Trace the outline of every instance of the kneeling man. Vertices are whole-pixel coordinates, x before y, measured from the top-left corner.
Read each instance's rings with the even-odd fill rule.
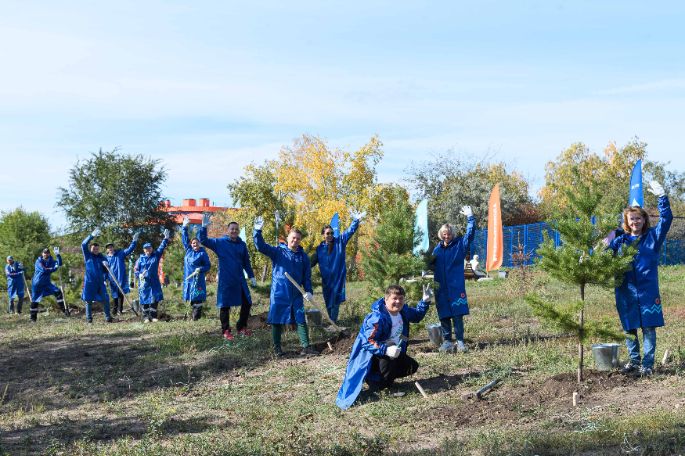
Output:
[[[408,376],[416,372],[419,364],[406,353],[408,341],[409,323],[418,323],[424,318],[432,298],[431,286],[425,286],[422,299],[416,307],[405,306],[405,291],[400,285],[392,285],[386,289],[384,297],[373,303],[371,312],[365,317],[352,349],[348,363],[345,377],[337,396],[336,403],[341,409],[347,409],[354,403],[366,380],[370,390],[375,391],[391,386],[396,378]]]

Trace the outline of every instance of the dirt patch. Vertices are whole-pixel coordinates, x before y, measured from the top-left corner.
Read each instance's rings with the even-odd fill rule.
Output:
[[[251,315],[248,319],[247,325],[248,329],[252,330],[263,329],[269,328],[270,325],[267,322],[268,312],[264,312],[256,315]]]

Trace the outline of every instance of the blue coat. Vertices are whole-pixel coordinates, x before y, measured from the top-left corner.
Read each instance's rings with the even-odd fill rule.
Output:
[[[381,356],[385,355],[387,347],[384,342],[391,337],[392,322],[391,317],[385,306],[384,297],[373,303],[370,314],[365,317],[351,351],[344,379],[337,395],[336,404],[343,410],[348,408],[354,403],[362,388],[364,381],[369,374],[373,355]],[[429,307],[429,303],[420,300],[416,307],[405,305],[400,312],[403,323],[403,335],[408,338],[409,334],[409,323],[418,323],[423,319]],[[401,341],[400,346],[402,352],[406,353],[408,343]],[[380,378],[374,380],[379,381]]]
[[[156,250],[152,252],[150,256],[142,254],[137,261],[134,268],[134,274],[139,280],[139,297],[141,305],[149,305],[163,300],[164,298],[158,272],[160,259],[164,251],[168,244],[168,240],[164,239]],[[145,271],[145,276],[143,279],[140,275]]]
[[[469,314],[465,285],[464,272],[464,261],[471,243],[474,239],[476,224],[475,217],[471,216],[468,220],[465,236],[453,238],[451,242],[445,247],[442,241],[436,246],[433,252],[435,272],[434,279],[438,284],[436,296],[436,301],[438,314],[441,319]]]
[[[308,292],[312,294],[311,271],[309,258],[300,246],[296,252],[291,251],[285,244],[280,244],[276,247],[269,245],[264,241],[261,230],[253,230],[253,239],[257,250],[270,258],[272,262],[272,280],[270,296],[270,308],[267,321],[270,324],[305,324],[303,297],[299,290],[287,279],[284,272],[288,272],[290,276]]]
[[[84,301],[108,302],[109,298],[107,291],[106,282],[108,273],[101,262],[107,262],[107,258],[101,253],[95,255],[89,251],[89,244],[93,237],[91,234],[82,242],[81,246],[85,264],[85,269],[83,286],[81,298]]]
[[[134,252],[136,245],[136,241],[132,241],[130,245],[125,249],[118,249],[113,252],[113,255],[106,255],[110,270],[118,282],[125,294],[130,293],[129,282],[126,269],[126,258]],[[108,279],[110,283],[110,292],[113,299],[117,298],[119,295],[119,288],[114,284],[108,274]]]
[[[209,271],[211,266],[210,259],[204,248],[200,247],[198,251],[193,251],[188,234],[188,226],[182,227],[182,242],[185,250],[184,263],[184,276],[183,301],[192,301],[198,303],[206,301],[206,287],[205,274]],[[190,279],[186,279],[199,267],[202,271]]]
[[[247,272],[249,278],[255,277],[252,269],[246,243],[239,237],[232,241],[227,235],[220,238],[208,238],[206,227],[201,227],[198,233],[198,238],[202,245],[216,252],[219,262],[218,267],[217,308],[242,306],[243,295],[251,305],[251,297],[243,271]]]
[[[340,303],[346,300],[345,288],[346,282],[346,246],[349,240],[359,227],[359,220],[354,220],[349,228],[341,235],[333,238],[332,247],[329,253],[329,247],[324,241],[317,247],[313,265],[318,263],[321,274],[323,291],[323,295],[327,308],[335,307],[336,311]],[[332,319],[337,320],[337,311],[335,316],[331,316]]]
[[[626,233],[615,238],[610,244],[610,248],[617,252],[625,244],[629,244],[637,240],[638,251],[633,260],[631,269],[624,274],[624,279],[621,285],[615,289],[616,305],[623,329],[627,331],[643,327],[659,327],[664,326],[664,321],[658,282],[658,262],[660,249],[665,239],[673,218],[669,203],[668,197],[664,196],[658,199],[658,207],[660,218],[656,226],[650,229],[643,235],[636,237]]]
[[[5,271],[7,279],[7,287],[9,300],[16,297],[23,298],[25,294],[24,269],[22,264],[15,260],[12,265],[8,264],[5,267]]]
[[[35,271],[32,280],[32,296],[33,302],[39,302],[44,297],[57,294],[61,290],[50,282],[50,275],[58,269],[62,264],[62,260],[61,255],[57,255],[56,261],[50,256],[44,260],[41,255],[37,259],[34,266]]]

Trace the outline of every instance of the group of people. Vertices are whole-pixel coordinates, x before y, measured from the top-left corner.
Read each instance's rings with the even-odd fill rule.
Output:
[[[339,237],[329,224],[322,229],[323,240],[310,259],[301,246],[302,234],[296,227],[289,231],[286,242],[273,246],[265,242],[262,233],[264,221],[260,216],[254,222],[253,241],[257,250],[272,261],[270,305],[267,321],[271,326],[274,355],[283,356],[282,333],[286,325],[296,325],[303,355],[316,354],[309,341],[303,301],[312,301],[311,268],[318,263],[321,273],[324,299],[330,320],[337,323],[340,304],[345,301],[346,245],[358,228],[365,213],[352,212],[352,224]],[[651,181],[649,190],[658,197],[659,223],[650,228],[649,216],[642,207],[629,207],[624,211],[622,228],[606,239],[607,248],[619,253],[627,244],[638,247],[632,265],[615,291],[617,309],[625,334],[630,360],[622,369],[625,374],[634,371],[646,376],[652,373],[656,343],[656,328],[664,325],[658,282],[658,255],[672,221],[669,202],[662,185]],[[336,403],[342,410],[351,407],[366,382],[371,392],[390,387],[395,379],[415,373],[419,366],[407,353],[409,324],[423,320],[434,295],[430,286],[424,287],[422,300],[414,307],[405,304],[406,292],[400,285],[391,285],[371,307],[371,311],[364,319],[353,346]],[[203,304],[207,297],[205,277],[211,266],[205,247],[215,252],[218,258],[217,305],[223,338],[234,340],[229,319],[231,307],[241,307],[236,329],[241,336],[251,335],[247,325],[252,301],[247,281],[256,286],[246,243],[239,236],[240,228],[237,222],[230,222],[227,236],[212,239],[206,235],[212,216],[204,214],[197,238],[189,239],[187,217],[183,222],[181,232],[185,251],[183,299],[191,305],[193,321],[201,318]],[[454,226],[443,224],[437,234],[439,241],[431,256],[437,288],[436,306],[442,329],[443,341],[439,351],[466,351],[464,340],[464,318],[469,312],[464,276],[465,261],[475,234],[476,222],[470,206],[462,206],[461,213],[468,219],[464,236],[456,236]],[[106,246],[107,256],[100,253],[98,244],[90,242],[101,233],[96,229],[81,243],[86,269],[82,297],[86,305],[86,320],[92,322],[91,305],[96,301],[103,302],[106,321],[112,321],[105,280],[109,280],[114,313],[122,311],[124,295],[129,292],[126,276],[125,258],[133,252],[138,238],[137,233],[128,248],[117,251],[111,243]],[[139,281],[140,301],[145,321],[154,322],[157,318],[157,306],[164,297],[157,271],[160,259],[170,240],[169,230],[165,230],[164,239],[156,250],[146,243],[133,271]],[[31,320],[36,321],[38,303],[43,297],[54,295],[63,312],[68,313],[61,290],[50,282],[50,275],[62,265],[59,248],[55,248],[55,260],[46,248],[36,261],[31,294]],[[10,256],[6,267],[9,295],[9,312],[21,313],[24,296],[24,268]],[[643,353],[641,357],[638,329],[643,332]]]

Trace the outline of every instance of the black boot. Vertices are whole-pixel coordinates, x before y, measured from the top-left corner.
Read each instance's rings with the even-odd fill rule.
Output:
[[[14,309],[14,299],[10,299],[9,303],[8,312],[9,314],[13,314],[15,312]]]
[[[199,320],[202,316],[202,304],[193,304],[192,307],[192,320],[195,321]]]
[[[114,299],[111,304],[112,314],[114,316],[116,316],[118,311],[118,303],[117,299]]]
[[[30,309],[30,320],[33,322],[37,322],[38,307],[38,303],[36,302],[31,302]]]
[[[16,312],[17,314],[21,314],[22,310],[23,300],[24,302],[24,297],[22,297],[18,299],[17,303]]]

